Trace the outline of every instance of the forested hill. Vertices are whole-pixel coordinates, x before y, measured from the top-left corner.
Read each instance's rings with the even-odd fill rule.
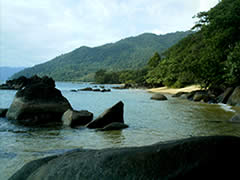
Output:
[[[61,81],[89,81],[93,80],[94,73],[100,69],[105,69],[109,71],[114,71],[130,69],[136,69],[141,68],[146,65],[149,58],[156,52],[162,53],[163,52],[183,38],[192,33],[192,31],[185,32],[181,32],[171,33],[164,35],[157,35],[149,33],[145,33],[141,35],[134,37],[130,37],[119,41],[115,43],[112,43],[97,47],[91,48],[84,46],[77,49],[71,52],[57,57],[45,63],[37,65],[31,68],[28,68],[14,75],[13,78],[16,78],[22,75],[29,77],[35,74],[42,76],[46,75],[50,76],[56,80]]]
[[[201,12],[197,14],[198,21],[193,28],[199,31],[185,38],[165,52],[165,58],[162,59],[159,64],[149,70],[146,81],[150,84],[155,85],[162,84],[160,85],[180,87],[190,84],[199,84],[206,88],[217,89],[223,89],[227,87],[232,87],[240,85],[240,0],[222,0],[213,8],[207,12]]]

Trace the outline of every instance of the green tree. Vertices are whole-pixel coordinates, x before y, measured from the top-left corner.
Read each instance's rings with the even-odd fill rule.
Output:
[[[161,55],[160,57],[159,53],[155,52],[154,56],[150,58],[150,59],[147,64],[150,69],[153,68],[154,68],[159,64],[161,60]]]

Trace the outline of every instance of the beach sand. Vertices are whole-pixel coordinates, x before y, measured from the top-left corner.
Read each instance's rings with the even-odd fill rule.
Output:
[[[198,85],[190,85],[192,86],[188,86],[184,88],[172,88],[164,87],[156,88],[148,89],[147,91],[152,93],[156,93],[171,94],[175,94],[179,92],[191,92],[196,90],[200,90],[202,88]]]

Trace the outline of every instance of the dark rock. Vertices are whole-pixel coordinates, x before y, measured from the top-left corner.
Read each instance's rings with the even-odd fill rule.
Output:
[[[110,92],[112,90],[110,89],[102,89],[101,92]]]
[[[167,100],[167,97],[162,94],[158,93],[154,93],[151,98],[153,100],[157,100],[162,101]]]
[[[174,97],[179,97],[183,95],[184,94],[189,94],[186,92],[179,92],[171,96]]]
[[[110,124],[109,124],[100,130],[103,131],[118,130],[124,129],[129,127],[127,126],[129,125],[127,125],[123,123],[118,122],[114,122]]]
[[[92,91],[98,92],[102,91],[99,89],[93,89]]]
[[[41,81],[36,77],[37,81],[31,85],[30,84],[25,87],[17,92],[13,101],[6,115],[9,120],[15,120],[19,123],[26,125],[33,125],[46,124],[56,122],[61,122],[61,118],[63,114],[66,110],[71,109],[71,105],[66,98],[62,96],[61,92],[55,88],[55,83],[51,78],[45,77]]]
[[[77,90],[71,89],[73,90],[69,90],[72,92],[77,92]]]
[[[92,91],[94,90],[90,87],[85,87],[87,88],[80,89],[77,91]]]
[[[209,98],[210,99],[207,93],[208,92],[196,92],[193,97],[193,101],[201,101],[208,102]]]
[[[8,89],[19,90],[25,87],[30,85],[31,87],[34,84],[43,83],[48,86],[51,87],[55,87],[55,83],[53,79],[46,76],[45,76],[41,78],[36,75],[29,78],[25,78],[27,77],[22,76],[16,79],[10,80],[7,81],[6,84],[1,85],[0,88],[1,89]]]
[[[240,114],[237,114],[233,116],[230,120],[230,122],[235,123],[240,123]]]
[[[232,94],[229,98],[227,102],[227,104],[234,106],[240,106],[240,86],[239,86],[235,88]]]
[[[6,112],[7,114],[8,109],[0,109],[0,117],[6,117]]]
[[[83,126],[87,124],[92,121],[93,117],[93,113],[90,112],[85,110],[79,111],[77,111],[70,109],[68,110],[63,114],[62,119],[63,125],[70,126],[70,127]]]
[[[209,137],[197,137],[174,141],[164,142],[148,146],[105,149],[99,150],[88,150],[78,149],[57,156],[53,156],[29,162],[14,174],[9,180],[17,180],[24,179],[31,180],[42,179],[46,180],[57,179],[66,180],[89,179],[114,179],[118,180],[127,179],[204,179],[236,179],[239,175],[239,168],[237,165],[240,161],[240,137],[222,136],[211,136]]]
[[[234,90],[234,88],[232,87],[227,88],[224,92],[225,93],[223,93],[219,96],[217,97],[217,101],[218,103],[222,103],[226,104],[229,98],[232,94]]]
[[[119,102],[110,108],[108,109],[93,121],[88,124],[87,127],[90,128],[104,128],[105,126],[114,122],[117,122],[124,123],[123,113],[124,111],[124,105],[122,101]]]
[[[178,98],[183,99],[188,99],[189,93],[185,93],[187,94],[183,94]]]

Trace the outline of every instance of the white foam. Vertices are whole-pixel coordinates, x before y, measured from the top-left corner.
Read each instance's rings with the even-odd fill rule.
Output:
[[[225,111],[232,112],[237,112],[231,108],[233,107],[231,106],[226,104],[220,103],[219,102],[220,108],[221,108],[225,110]]]

